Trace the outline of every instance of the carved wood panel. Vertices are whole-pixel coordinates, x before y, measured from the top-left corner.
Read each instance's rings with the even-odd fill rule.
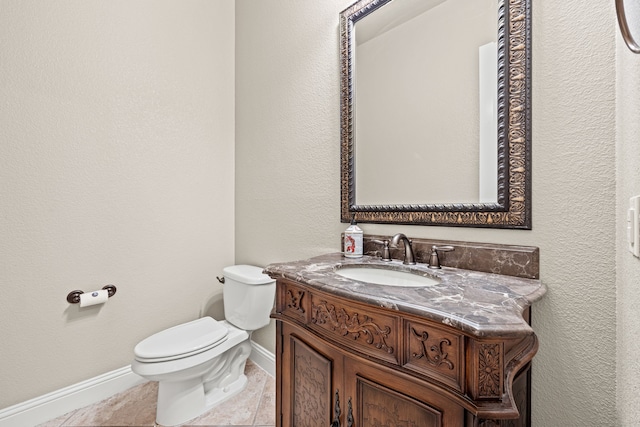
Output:
[[[306,322],[308,315],[306,305],[307,305],[308,295],[307,291],[289,282],[283,282],[284,288],[280,295],[279,304],[278,308],[280,312],[303,322]]]
[[[328,426],[330,422],[331,409],[332,367],[332,362],[295,337],[290,337],[292,353],[292,368],[293,376],[291,385],[293,389],[292,395],[293,399],[292,408],[293,427],[306,427]]]
[[[465,411],[459,403],[453,400],[439,389],[431,386],[409,375],[403,374],[394,369],[382,366],[372,361],[357,357],[345,357],[345,396],[353,396],[353,414],[355,421],[355,426],[362,427],[376,426],[430,427],[434,426],[443,427],[459,427],[464,426]]]
[[[377,384],[372,384],[365,380],[359,378],[358,385],[358,400],[359,404],[358,419],[361,426],[376,427],[440,427],[442,423],[442,412],[436,409],[389,389],[383,388]]]
[[[338,300],[323,296],[311,295],[311,324],[316,327],[327,332],[342,343],[358,351],[367,353],[391,362],[398,363],[397,354],[398,341],[397,334],[397,317],[390,316],[356,305],[343,305]]]
[[[501,396],[502,392],[502,359],[501,345],[497,343],[492,343],[486,344],[482,343],[479,348],[478,359],[478,383],[479,397],[488,397],[492,398]]]
[[[450,385],[458,390],[462,390],[464,371],[464,358],[460,356],[464,353],[464,339],[461,335],[453,334],[434,326],[406,320],[404,333],[405,343],[404,366],[412,370],[436,379]]]
[[[501,399],[503,394],[504,380],[504,342],[484,342],[473,341],[471,347],[470,364],[470,373],[471,389],[473,397],[480,400],[491,399]]]

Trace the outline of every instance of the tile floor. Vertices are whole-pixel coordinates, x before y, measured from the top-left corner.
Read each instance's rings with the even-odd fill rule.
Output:
[[[95,427],[102,426],[119,427],[130,426],[141,427],[156,426],[155,419],[157,392],[157,382],[149,382],[124,391],[93,405],[73,411],[42,424],[36,427]],[[239,395],[225,402],[219,406],[195,419],[188,422],[183,426],[234,427],[248,427],[252,426],[271,427],[275,426],[275,379],[252,362],[248,360],[245,371],[249,381],[246,389]]]

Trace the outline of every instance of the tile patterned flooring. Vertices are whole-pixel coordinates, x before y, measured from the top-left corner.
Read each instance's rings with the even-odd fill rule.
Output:
[[[80,427],[116,426],[141,427],[156,426],[155,419],[157,392],[157,382],[149,382],[124,391],[93,405],[73,411],[42,424],[36,427]],[[249,360],[246,365],[245,372],[248,378],[248,385],[242,393],[199,417],[184,424],[184,426],[233,427],[275,427],[275,379]]]

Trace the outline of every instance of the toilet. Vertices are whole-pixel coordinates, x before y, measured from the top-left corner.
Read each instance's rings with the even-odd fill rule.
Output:
[[[221,321],[205,317],[161,331],[143,340],[134,347],[135,358],[131,365],[133,372],[149,380],[159,382],[156,421],[161,426],[173,426],[189,421],[239,393],[245,388],[247,381],[244,371],[246,361],[251,352],[250,332],[268,325],[275,294],[275,280],[262,273],[262,268],[246,265],[238,265],[223,268],[224,283],[223,298],[226,319]]]

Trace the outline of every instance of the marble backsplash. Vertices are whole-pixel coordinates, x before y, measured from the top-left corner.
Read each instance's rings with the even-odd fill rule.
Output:
[[[440,265],[450,267],[531,279],[539,279],[539,251],[538,247],[525,246],[443,240],[412,238],[407,236],[411,241],[417,263],[428,263],[433,245],[445,245],[454,247],[454,251],[446,252],[439,252]],[[374,241],[391,240],[392,236],[364,234],[364,255],[381,256],[382,245]],[[390,247],[391,258],[400,260],[404,259],[404,248],[402,244],[397,247]]]

